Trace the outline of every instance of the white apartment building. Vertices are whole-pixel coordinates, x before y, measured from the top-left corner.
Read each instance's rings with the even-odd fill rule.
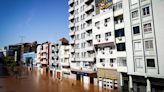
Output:
[[[55,51],[55,47],[52,43],[48,42],[45,42],[37,46],[37,53],[36,58],[37,56],[36,63],[38,67],[49,67],[47,66],[52,65],[55,60],[54,55],[55,57],[54,53],[55,53],[54,49]]]
[[[115,89],[117,89],[119,80],[119,74],[117,71],[117,69],[127,72],[127,69],[119,65],[124,65],[126,66],[126,56],[125,41],[124,28],[123,15],[122,0],[111,0],[104,2],[101,0],[97,0],[95,4],[96,4],[96,14],[93,19],[93,26],[94,24],[93,31],[93,43],[95,47],[96,51],[96,62],[97,72],[98,84],[104,88]],[[119,69],[122,68],[124,69]]]
[[[93,83],[94,78],[96,77],[96,73],[94,68],[96,63],[95,57],[95,53],[93,44],[92,25],[93,27],[92,18],[95,15],[94,8],[95,3],[94,0],[69,0],[68,5],[69,3],[69,24],[70,34],[69,32],[70,37],[71,53],[70,57],[71,63],[71,68],[72,76],[74,76],[74,79],[80,80],[84,82],[85,83]]]
[[[70,78],[71,77],[70,74],[71,74],[70,67],[70,46],[68,41],[64,38],[62,38],[61,40],[60,38],[59,49],[59,60],[61,68],[62,76],[62,77],[66,78]]]
[[[164,75],[163,66],[164,64],[163,59],[164,61],[163,55],[164,51],[163,48],[164,42],[162,39],[163,33],[163,23],[164,15],[163,11],[164,7],[164,1],[158,0],[124,0],[123,2],[124,16],[124,22],[126,23],[125,28],[126,42],[127,56],[127,60],[128,76],[125,76],[128,77],[130,90],[132,90],[135,92],[163,92],[164,90],[164,79],[163,81]],[[125,77],[123,76],[123,83],[120,83],[124,85],[124,81]]]

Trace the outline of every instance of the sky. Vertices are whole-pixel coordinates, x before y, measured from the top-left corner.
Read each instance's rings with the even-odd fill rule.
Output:
[[[68,0],[0,0],[0,47],[1,47],[22,42],[30,42],[37,41],[40,43],[47,41],[54,42],[54,43],[58,41],[60,37],[65,37],[69,39],[69,37],[68,32],[69,34],[68,25]]]

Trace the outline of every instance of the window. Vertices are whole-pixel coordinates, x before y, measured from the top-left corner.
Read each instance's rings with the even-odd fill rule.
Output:
[[[136,10],[132,12],[132,17],[133,19],[138,17],[138,10]]]
[[[131,5],[138,3],[138,0],[131,0]]]
[[[99,34],[100,35],[96,35],[96,38],[99,43],[100,41],[101,35]]]
[[[123,15],[119,15],[115,17],[114,16],[114,20],[115,24],[118,24],[123,22]]]
[[[137,50],[141,50],[142,48],[141,42],[140,41],[138,42],[134,42],[134,49]]]
[[[98,30],[100,27],[100,21],[99,21],[95,23],[95,25],[97,28]]]
[[[105,38],[109,38],[107,37],[111,36],[111,32],[107,32],[106,34],[105,32]]]
[[[145,49],[148,50],[153,49],[153,40],[149,40],[145,41]]]
[[[143,62],[142,58],[137,58],[135,59],[136,67],[137,68],[143,68],[143,65],[142,60]]]
[[[105,59],[100,59],[100,63],[105,62]]]
[[[121,66],[127,66],[126,57],[118,57],[118,65]]]
[[[117,29],[119,30],[115,30],[115,37],[120,37],[125,36],[124,31],[124,29]]]
[[[133,26],[133,34],[139,34],[140,33],[140,29],[139,26],[135,26],[134,28]]]
[[[144,16],[150,15],[150,10],[149,6],[142,8],[143,17]]]
[[[152,30],[151,23],[147,23],[143,25],[144,32],[151,32]]]
[[[115,11],[121,9],[122,9],[122,2],[119,2],[113,5],[113,10]]]
[[[117,45],[116,43],[117,49],[117,51],[125,51],[126,50],[125,45],[125,43],[118,43]]]
[[[155,59],[146,59],[147,63],[147,67],[155,67]]]
[[[105,19],[105,23],[108,23],[110,21],[110,17]]]

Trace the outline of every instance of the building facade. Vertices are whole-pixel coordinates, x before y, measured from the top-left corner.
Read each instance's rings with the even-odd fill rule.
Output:
[[[96,72],[94,71],[94,67],[96,63],[95,57],[95,53],[93,44],[92,27],[92,17],[93,17],[95,13],[94,10],[95,4],[94,0],[70,0],[68,1],[69,7],[69,24],[70,34],[69,32],[70,37],[71,53],[70,58],[71,56],[71,68],[72,76],[74,76],[74,79],[83,81],[85,83],[93,83],[93,81],[96,76]]]
[[[164,7],[164,2],[159,0],[131,0],[127,1],[123,1],[124,17],[124,22],[126,23],[125,28],[126,41],[127,57],[127,65],[128,71],[127,73],[129,78],[129,84],[130,90],[136,91],[159,92],[164,91],[163,86],[164,86],[164,82],[163,77],[164,79],[164,73],[162,70],[162,66],[163,64],[164,66],[162,54],[163,56],[163,50],[162,48],[163,42],[161,39],[163,33],[162,29],[163,29],[162,23],[163,24],[162,18],[163,20],[164,18],[162,10]]]
[[[162,36],[163,32],[162,30],[163,28],[162,23],[163,25],[164,13],[161,11],[164,7],[164,1],[160,0],[69,0],[69,22],[70,36],[71,54],[70,58],[71,62],[71,70],[74,75],[75,73],[75,79],[84,81],[86,83],[91,80],[92,76],[87,76],[94,74],[94,66],[96,66],[97,74],[98,85],[105,87],[109,86],[111,88],[119,87],[120,85],[123,91],[146,92],[154,92],[163,91],[164,81],[163,83],[164,74],[162,66],[164,65],[162,56],[164,52],[162,48],[163,44]],[[87,72],[91,69],[91,74]],[[111,84],[106,83],[111,81]],[[87,69],[87,71],[83,70]]]
[[[55,60],[54,56],[56,55],[54,55],[55,51],[54,52],[55,48],[54,50],[55,46],[51,43],[49,42],[45,42],[37,46],[37,51],[36,58],[37,56],[36,63],[38,67],[48,67],[49,65],[53,65],[52,64]]]
[[[108,0],[104,1],[100,0],[98,0],[94,3],[96,4],[95,10],[96,14],[93,18],[93,43],[95,48],[96,54],[96,63],[97,71],[98,85],[104,88],[115,89],[119,88],[118,87],[119,81],[119,73],[117,70],[119,67],[119,62],[124,62],[121,60],[126,60],[125,38],[124,31],[123,12],[122,4],[122,0]]]

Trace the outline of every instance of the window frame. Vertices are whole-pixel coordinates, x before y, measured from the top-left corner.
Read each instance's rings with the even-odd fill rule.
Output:
[[[154,43],[153,39],[148,39],[144,41],[145,50],[153,50],[154,48]],[[150,40],[151,42],[152,43],[149,42]],[[148,42],[150,43],[147,43]]]
[[[151,13],[151,10],[150,9],[152,9],[150,8],[150,5],[145,6],[140,9],[142,10],[142,15],[143,17],[150,16]],[[145,9],[145,14],[144,14],[144,9]],[[149,9],[147,10],[147,8]],[[150,13],[148,14],[148,12]],[[148,11],[149,10],[149,11]]]
[[[152,27],[152,23],[150,22],[145,23],[143,25],[143,29],[144,33],[151,33],[153,28]],[[146,30],[148,31],[145,31]]]
[[[146,64],[147,68],[156,68],[156,65],[155,60],[156,62],[155,58],[146,58],[146,62],[147,66]],[[148,59],[150,59],[154,60],[153,64],[155,65],[151,66],[148,66]],[[152,62],[151,61],[151,63],[152,63]],[[149,62],[149,64],[150,64],[150,63]]]
[[[140,33],[140,26],[138,25],[134,26],[132,26],[133,34],[134,35],[139,35]],[[139,27],[139,33],[135,33],[134,31],[134,28],[137,28],[135,27]]]

